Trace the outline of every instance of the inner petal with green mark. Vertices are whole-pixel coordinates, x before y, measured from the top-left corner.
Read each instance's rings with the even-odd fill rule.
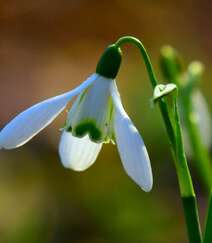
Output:
[[[73,106],[69,112],[67,123],[66,130],[71,132],[75,136],[82,137],[88,134],[91,140],[95,142],[107,142],[111,134],[111,122],[113,114],[113,108],[112,99],[110,93],[110,86],[113,85],[113,80],[105,78],[99,75],[98,76],[94,83],[85,91],[80,95],[74,103]]]

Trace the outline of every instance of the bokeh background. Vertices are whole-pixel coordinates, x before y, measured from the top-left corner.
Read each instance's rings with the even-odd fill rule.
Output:
[[[149,193],[142,192],[124,172],[115,145],[105,145],[95,164],[85,172],[79,173],[64,169],[59,160],[57,149],[60,136],[59,128],[63,125],[66,115],[62,114],[55,122],[24,146],[16,150],[0,152],[0,243],[85,243],[180,243],[187,242],[183,215],[175,172],[168,145],[167,139],[158,109],[149,107],[152,92],[145,69],[137,50],[128,46],[124,50],[124,58],[117,80],[125,107],[144,138],[151,159],[154,176],[154,189]],[[202,60],[206,69],[201,87],[211,109],[212,105],[211,91],[212,67],[212,38],[211,17],[212,5],[210,0],[171,1],[163,0],[156,1],[126,0],[101,1],[93,0],[18,0],[0,1],[0,122],[1,128],[15,115],[24,109],[39,101],[71,89],[77,85],[89,75],[94,72],[97,61],[106,46],[122,35],[131,34],[141,39],[148,50],[159,78],[161,76],[158,66],[160,47],[165,44],[171,44],[183,54],[185,65],[193,59]],[[202,220],[205,212],[206,202],[203,190],[190,161],[190,163],[195,182]]]

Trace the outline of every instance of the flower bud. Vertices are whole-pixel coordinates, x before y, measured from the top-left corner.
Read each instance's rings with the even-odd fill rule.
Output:
[[[168,82],[177,82],[177,77],[181,72],[182,70],[180,58],[176,50],[172,47],[168,45],[163,47],[162,46],[161,51],[160,64],[163,75]]]
[[[188,77],[188,82],[193,86],[194,86],[199,83],[200,80],[202,76],[204,69],[204,67],[202,63],[198,61],[194,61],[189,64],[187,73]]]

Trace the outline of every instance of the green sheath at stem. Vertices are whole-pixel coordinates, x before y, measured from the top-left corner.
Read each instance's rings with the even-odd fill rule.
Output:
[[[194,196],[195,198],[195,194],[194,190],[191,176],[189,170],[185,154],[184,149],[182,136],[182,132],[180,122],[178,107],[176,98],[174,98],[174,108],[173,106],[174,112],[175,127],[176,133],[175,131],[176,137],[176,146],[174,151],[175,151],[176,162],[176,166],[179,180],[181,195],[183,197],[187,197]]]
[[[210,197],[208,210],[206,224],[205,228],[204,241],[202,242],[207,243],[211,243],[212,241],[212,193],[211,191]]]
[[[176,169],[180,188],[180,191],[183,203],[187,229],[188,234],[190,243],[201,243],[201,233],[198,213],[196,199],[191,178],[184,151],[181,131],[178,113],[176,101],[174,102],[175,106],[173,109],[175,109],[174,113],[176,117],[171,117],[170,111],[167,103],[163,97],[159,101],[159,105],[166,127],[172,149],[172,153],[175,160]],[[146,67],[153,89],[159,84],[154,73],[152,65],[149,57],[142,43],[137,39],[130,36],[126,36],[121,38],[114,44],[118,47],[120,47],[124,44],[129,43],[134,45],[139,48],[145,63]]]
[[[196,200],[195,196],[192,196],[188,197],[182,197],[182,199],[184,210],[186,220],[187,228],[189,236],[189,242],[196,243],[200,243],[201,241],[202,243],[200,231],[201,232],[199,223],[198,218],[198,212]],[[209,242],[211,243],[211,241]]]

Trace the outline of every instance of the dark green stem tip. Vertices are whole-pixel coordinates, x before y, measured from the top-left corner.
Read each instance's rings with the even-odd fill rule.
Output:
[[[113,44],[113,45],[108,46],[102,55],[97,65],[96,69],[96,73],[107,78],[114,79],[116,76],[119,70],[122,58],[122,53],[120,48]]]

